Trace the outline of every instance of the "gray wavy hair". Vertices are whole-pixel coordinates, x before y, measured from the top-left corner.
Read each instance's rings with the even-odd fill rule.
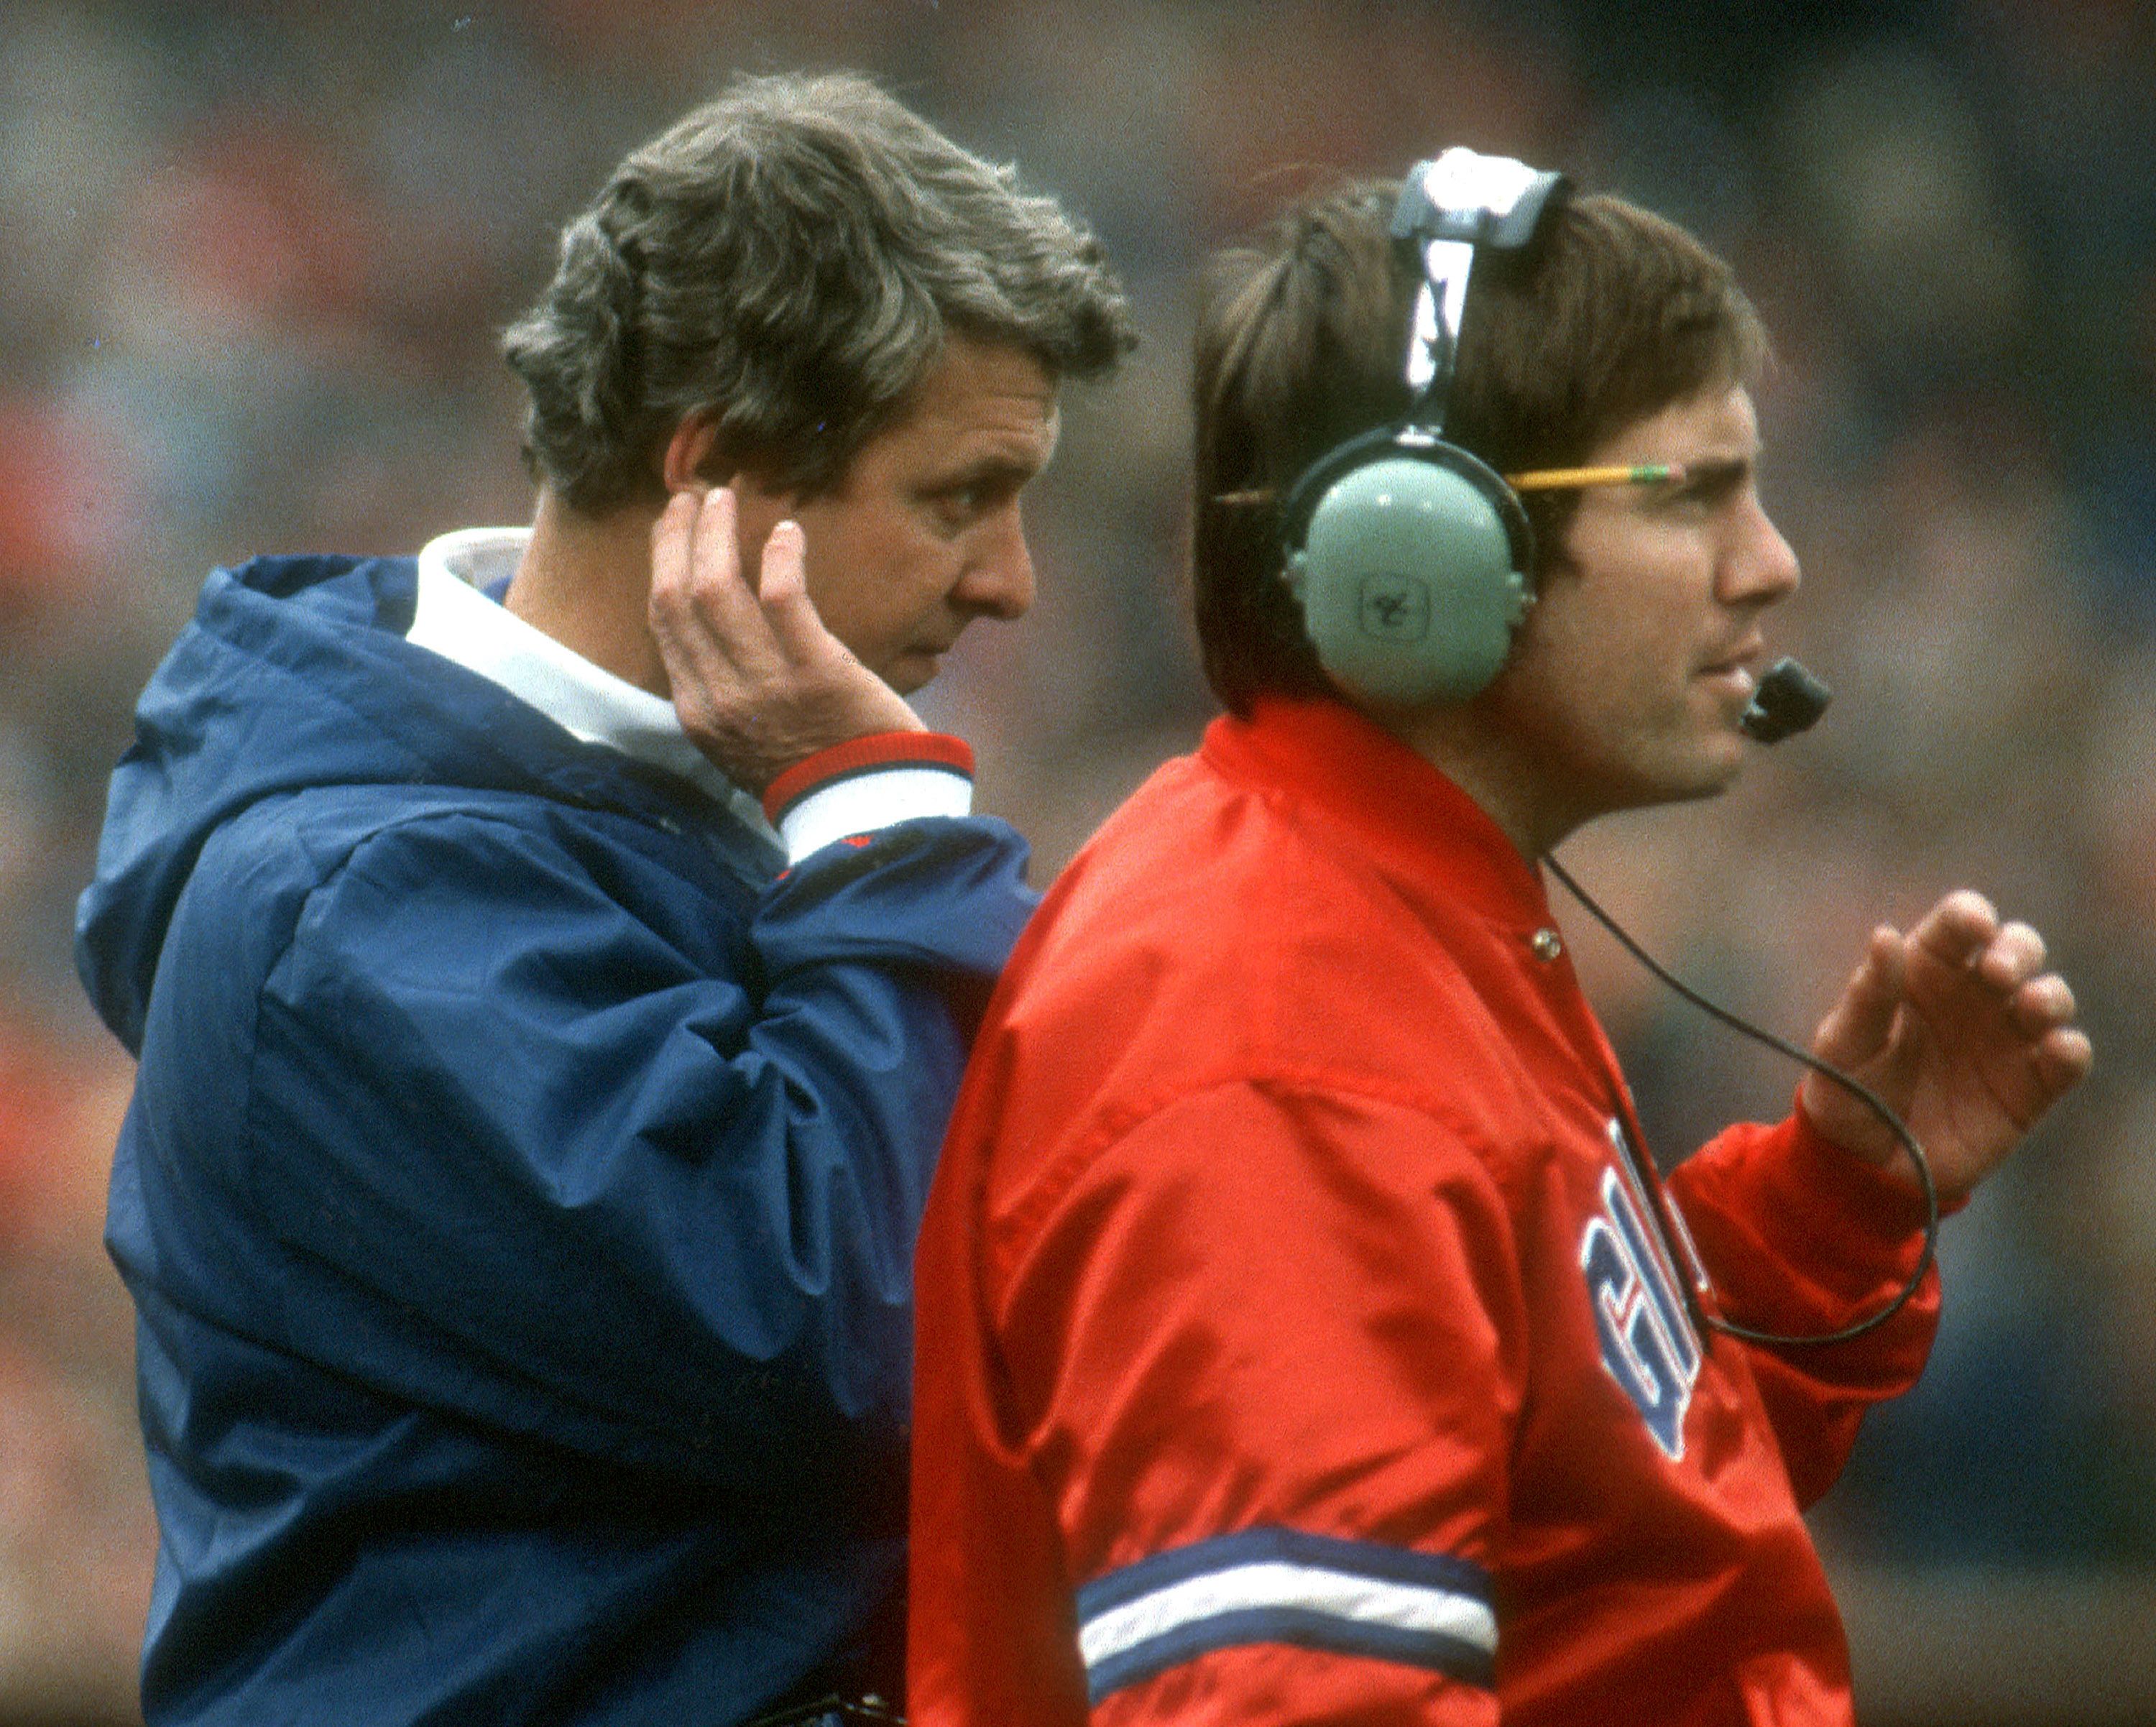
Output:
[[[746,77],[624,160],[595,200],[562,233],[555,278],[534,306],[504,332],[502,353],[529,392],[524,455],[534,475],[572,507],[591,515],[664,493],[653,456],[685,416],[712,414],[718,457],[778,490],[813,496],[837,486],[861,445],[897,415],[952,332],[1027,351],[1059,377],[1102,377],[1134,343],[1126,300],[1097,241],[1048,198],[1021,193],[1013,168],[994,166],[962,149],[862,76],[835,75]]]

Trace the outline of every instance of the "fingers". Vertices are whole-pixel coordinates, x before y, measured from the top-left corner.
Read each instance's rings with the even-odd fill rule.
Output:
[[[2087,1075],[2094,1060],[2092,1041],[2074,1023],[2079,1008],[2072,989],[2061,974],[2046,969],[2050,957],[2041,934],[2025,922],[2003,922],[1983,897],[1963,890],[1947,896],[1921,923],[1914,936],[1917,956],[1910,985],[1912,1000],[1941,1036],[1972,1051],[1985,1045],[2018,1066],[1993,1069],[1995,1093],[2021,1127],[2027,1127]]]
[[[788,519],[776,525],[762,551],[757,597],[766,624],[779,651],[795,665],[808,665],[847,651],[824,624],[808,592],[805,569],[805,533],[798,523]]]
[[[690,547],[698,502],[691,493],[672,494],[651,531],[651,548],[653,611],[655,617],[661,593],[673,594],[685,587],[690,558]]]
[[[2045,970],[2048,949],[2040,933],[2023,922],[2006,923],[1970,963],[1977,977],[2005,1000],[2008,1017],[2015,1031],[2034,1046],[2052,1031],[2071,1025],[2078,1009],[2071,988],[2060,974]]]
[[[1907,1089],[1920,1050],[1912,1017],[1903,1011],[1907,984],[1907,951],[1903,936],[1889,926],[1874,929],[1865,953],[1815,1036],[1811,1052],[1841,1072],[1860,1074],[1873,1091],[1898,1093]],[[1807,1116],[1825,1137],[1875,1163],[1887,1163],[1897,1151],[1897,1143],[1868,1109],[1843,1087],[1816,1073],[1807,1073],[1799,1084],[1799,1100]]]
[[[1947,967],[1960,967],[1969,963],[2001,933],[1999,914],[1984,897],[1969,889],[1958,889],[1946,895],[1923,917],[1911,933],[1909,941],[1928,959]]]
[[[1841,997],[1821,1025],[1815,1041],[1815,1052],[1828,1061],[1844,1067],[1862,1065],[1887,1046],[1905,990],[1907,963],[1902,937],[1884,924],[1874,929],[1864,956],[1845,986]]]
[[[2012,987],[2009,1010],[2017,1031],[2032,1041],[2041,1038],[2053,1029],[2071,1024],[2078,1009],[2072,990],[2063,978],[2056,974],[2046,974]]]
[[[2001,990],[2013,990],[2042,970],[2046,956],[2046,944],[2039,933],[2026,923],[2016,922],[2005,924],[1977,956],[1975,964],[1983,979]]]
[[[763,609],[745,576],[738,539],[738,504],[732,488],[721,486],[698,494],[681,491],[670,497],[654,530],[650,621],[663,640],[708,650],[752,678],[768,676],[782,650]],[[797,577],[800,563],[799,530],[795,527],[794,563]]]
[[[786,768],[833,745],[877,732],[921,729],[922,723],[904,701],[824,625],[808,591],[806,535],[798,521],[779,522],[762,547],[743,549],[739,502],[731,486],[671,496],[652,526],[649,619],[675,711],[690,740],[737,784],[759,791]]]
[[[2036,1048],[2035,1061],[2040,1080],[2055,1098],[2062,1096],[2085,1078],[2093,1065],[2094,1051],[2090,1038],[2076,1028],[2061,1027],[2048,1033]]]
[[[2015,1030],[2029,1047],[2030,1066],[2041,1095],[2037,1105],[2038,1113],[2085,1079],[2094,1061],[2093,1046],[2089,1037],[2073,1023],[2078,1007],[2070,986],[2056,974],[2046,973],[2018,985],[2010,1000],[2008,1012]]]
[[[669,501],[653,532],[653,624],[681,638],[691,614],[704,626],[697,633],[733,667],[753,681],[777,678],[789,666],[806,666],[845,651],[825,628],[808,594],[806,577],[806,537],[798,522],[786,519],[775,526],[761,551],[752,583],[741,553],[737,501],[731,487],[721,486],[701,494],[676,493]]]
[[[703,522],[717,494],[676,491],[670,496],[651,531],[651,585],[647,610],[649,622],[662,644],[684,644],[693,613],[693,595],[699,559],[708,558]]]
[[[1995,910],[1979,895],[1962,889],[1945,897],[1912,934],[1923,964],[1945,967],[1947,975],[1972,977],[2002,1004],[2013,1030],[2033,1045],[2054,1029],[2070,1025],[2078,1009],[2073,993],[2061,976],[2045,969],[2049,953],[2040,932],[2021,921],[2001,923]]]
[[[1904,938],[1882,926],[1814,1041],[1815,1053],[1857,1076],[1903,1118],[1924,1146],[1940,1197],[1950,1200],[1972,1190],[2090,1070],[2094,1057],[2090,1039],[2074,1022],[2078,1005],[2065,979],[2051,969],[2043,938],[2026,923],[2005,922],[1983,896],[1963,889],[1943,897]],[[1866,1111],[1811,1073],[1800,1082],[1799,1105],[1824,1136],[1882,1166],[1897,1168],[1897,1144]]]
[[[776,524],[763,547],[760,561],[757,597],[767,611],[783,599],[805,598],[805,534],[798,523],[788,518]]]

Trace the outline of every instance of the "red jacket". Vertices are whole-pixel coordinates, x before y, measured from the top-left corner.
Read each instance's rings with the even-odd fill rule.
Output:
[[[1537,873],[1450,781],[1349,709],[1271,702],[1158,771],[1065,871],[1020,943],[978,1045],[932,1198],[919,1256],[910,1704],[916,1727],[1242,1723],[1849,1723],[1843,1633],[1800,1511],[1835,1479],[1866,1407],[1913,1382],[1936,1324],[1936,1282],[1880,1331],[1830,1349],[1760,1350],[1700,1329],[1686,1249],[1637,1144],[1630,1097],[1558,938]],[[1891,1296],[1916,1261],[1921,1218],[1903,1190],[1791,1121],[1726,1132],[1670,1182],[1730,1317],[1789,1332],[1833,1330]]]

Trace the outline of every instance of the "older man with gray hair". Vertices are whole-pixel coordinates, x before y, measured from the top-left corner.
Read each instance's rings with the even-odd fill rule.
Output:
[[[1060,382],[1105,375],[1131,342],[1123,298],[1087,234],[861,79],[747,79],[626,159],[563,236],[555,280],[504,345],[531,398],[526,451],[541,491],[531,527],[452,532],[410,558],[274,558],[221,571],[142,699],[78,925],[80,969],[102,1015],[141,1062],[114,1178],[108,1239],[139,1308],[141,1405],[162,1538],[145,1652],[143,1706],[151,1723],[814,1719],[896,1692],[913,1232],[974,1017],[1030,907],[1019,837],[971,810],[967,746],[925,730],[904,700],[974,619],[1019,617],[1034,591],[1019,498],[1054,450]]]

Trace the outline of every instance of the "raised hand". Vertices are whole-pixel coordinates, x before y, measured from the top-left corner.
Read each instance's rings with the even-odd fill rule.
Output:
[[[1860,1077],[1900,1113],[1925,1150],[1942,1201],[1964,1196],[2005,1159],[2041,1116],[2087,1074],[2094,1056],[2090,1041],[2073,1023],[2076,1008],[2071,988],[2046,964],[2043,938],[2025,923],[2005,923],[1982,895],[1960,889],[1946,896],[1906,935],[1886,925],[1874,930],[1866,953],[1815,1036],[1813,1052]],[[1830,1078],[1808,1072],[1799,1090],[1799,1107],[1824,1137],[1915,1182],[1906,1152],[1871,1110]]]
[[[736,498],[729,487],[675,493],[653,527],[649,621],[670,681],[672,700],[685,731],[703,753],[738,784],[760,793],[780,772],[822,749],[860,736],[925,727],[906,702],[826,629],[806,590],[803,530],[794,522],[780,522],[762,548],[756,586],[745,579],[738,542]]]

